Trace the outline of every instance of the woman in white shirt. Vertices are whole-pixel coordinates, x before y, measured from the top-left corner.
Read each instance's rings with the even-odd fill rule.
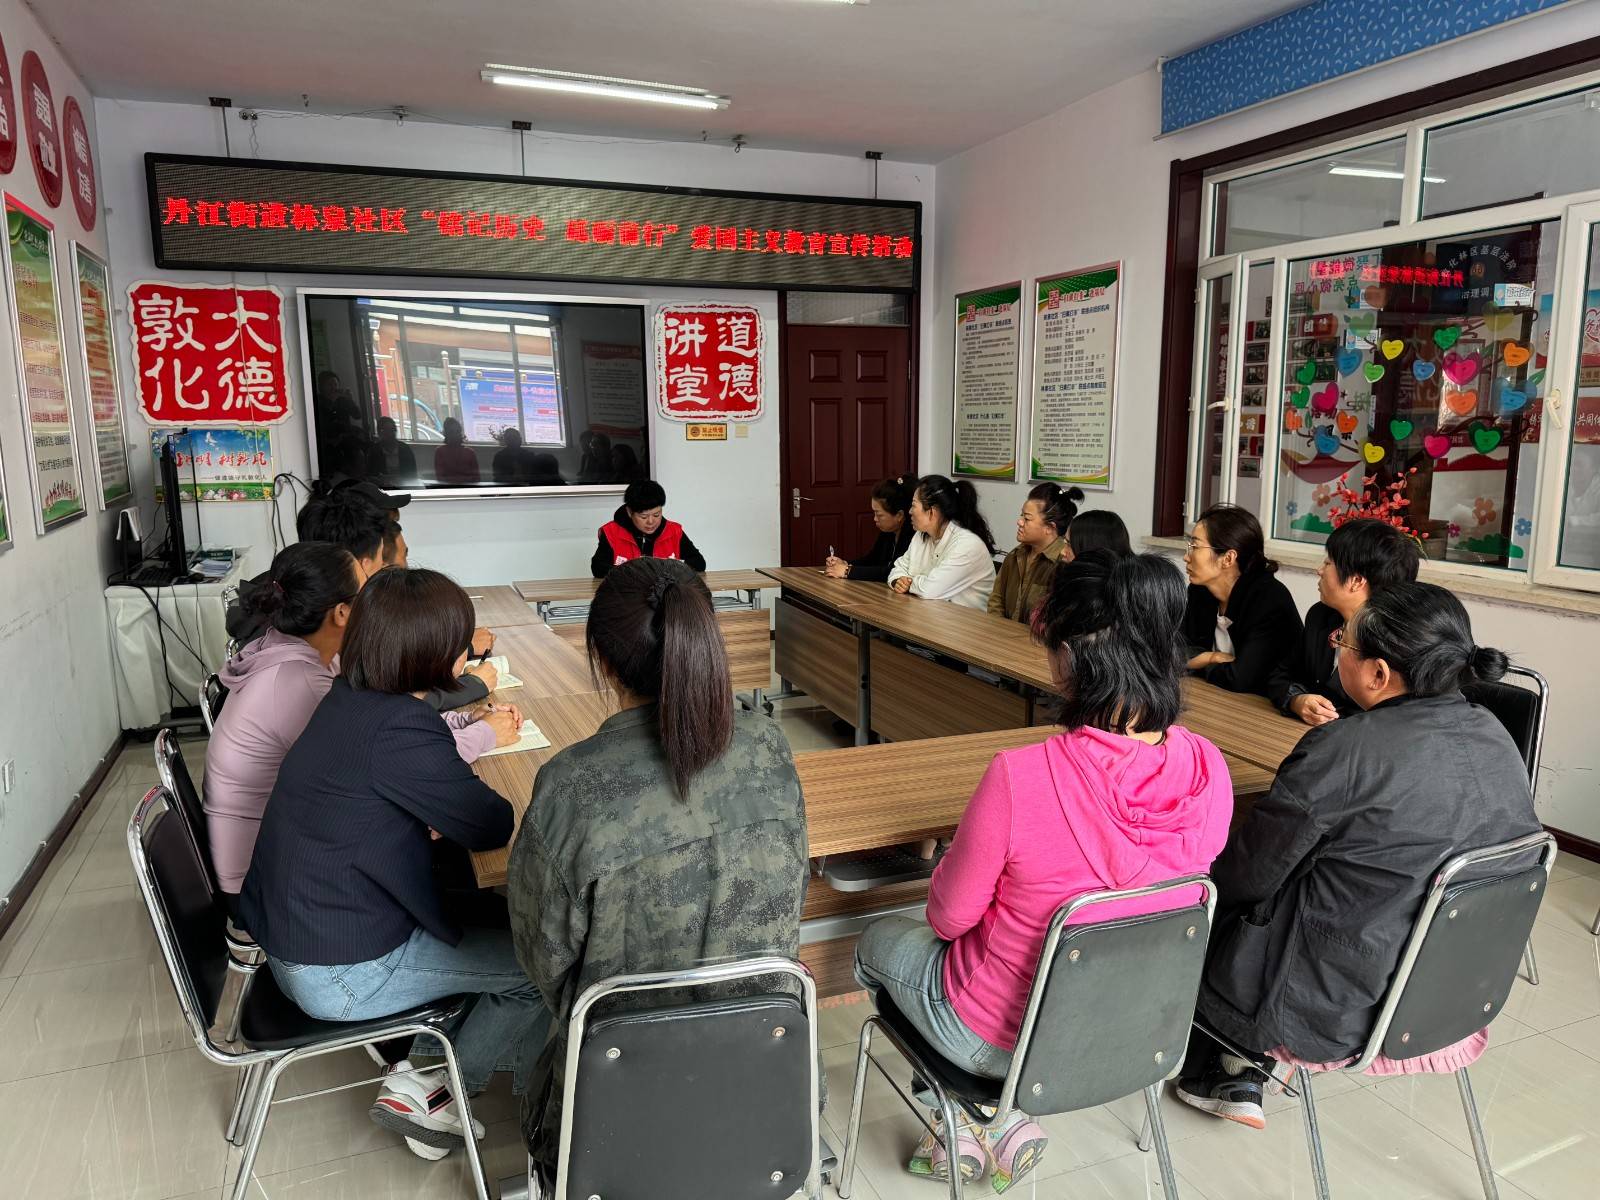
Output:
[[[888,585],[898,592],[985,610],[995,577],[993,537],[978,509],[976,489],[969,481],[953,482],[944,476],[930,475],[919,480],[909,511],[916,536],[890,570]]]

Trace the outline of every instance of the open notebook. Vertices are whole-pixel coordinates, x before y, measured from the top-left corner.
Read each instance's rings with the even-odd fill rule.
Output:
[[[511,673],[507,656],[501,655],[495,655],[483,660],[494,667],[498,675],[497,690],[521,687],[524,682]]]
[[[525,719],[522,724],[519,739],[516,743],[503,747],[497,747],[483,753],[480,757],[520,752],[551,747],[552,743],[539,729],[532,720]]]

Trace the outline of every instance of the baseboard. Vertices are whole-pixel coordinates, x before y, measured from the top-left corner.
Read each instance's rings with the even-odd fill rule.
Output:
[[[1600,842],[1562,831],[1545,825],[1546,831],[1554,835],[1560,853],[1569,854],[1591,861],[1600,862]]]
[[[112,745],[61,817],[47,840],[36,854],[9,897],[8,901],[0,910],[0,937],[5,934],[38,884],[46,870],[112,769],[116,764],[128,737],[120,731]]]

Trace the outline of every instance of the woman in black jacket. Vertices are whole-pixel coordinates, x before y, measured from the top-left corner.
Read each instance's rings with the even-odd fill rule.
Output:
[[[462,992],[479,995],[452,1037],[468,1094],[485,1089],[494,1070],[514,1070],[520,1091],[550,1020],[540,996],[517,962],[508,928],[461,928],[451,917],[434,879],[431,839],[443,837],[469,850],[493,850],[509,842],[514,824],[511,806],[473,773],[458,754],[450,728],[422,698],[429,689],[449,685],[462,671],[473,634],[474,608],[462,589],[438,572],[392,567],[374,574],[353,603],[341,651],[341,673],[286,756],[268,802],[240,900],[242,917],[266,954],[274,979],[286,995],[310,1016],[329,1021],[372,1020]],[[403,1134],[414,1152],[430,1160],[463,1143],[462,1123],[443,1070],[415,1072],[405,1060],[391,1068],[370,1113],[376,1122]]]
[[[1187,665],[1212,683],[1228,690],[1265,695],[1274,670],[1297,657],[1303,626],[1291,593],[1275,576],[1277,564],[1265,557],[1263,532],[1255,516],[1236,505],[1216,505],[1202,514],[1189,538],[1184,561],[1190,583],[1184,631],[1191,656]]]
[[[1221,898],[1197,1010],[1230,1043],[1244,1050],[1320,1064],[1348,1060],[1363,1049],[1434,872],[1453,855],[1538,832],[1526,766],[1506,730],[1491,713],[1466,701],[1460,689],[1467,681],[1499,679],[1508,664],[1502,652],[1474,645],[1466,611],[1451,593],[1434,585],[1404,582],[1376,593],[1348,620],[1339,637],[1338,671],[1343,689],[1361,711],[1310,730],[1280,769],[1270,793],[1252,809],[1211,869]],[[1178,1098],[1207,1112],[1261,1128],[1261,1076],[1198,1034],[1178,1085]],[[1439,1052],[1452,1060],[1425,1063],[1425,1070],[1467,1064],[1474,1050],[1465,1043]]]
[[[918,480],[915,475],[902,475],[881,482],[872,489],[870,501],[873,521],[879,533],[867,555],[850,561],[836,556],[829,557],[824,564],[824,572],[831,577],[885,583],[895,561],[904,554],[915,533],[909,518],[909,508]]]

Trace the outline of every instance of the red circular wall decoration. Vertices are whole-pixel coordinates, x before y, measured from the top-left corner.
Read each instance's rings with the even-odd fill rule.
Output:
[[[63,183],[60,134],[50,89],[43,65],[37,54],[30,50],[23,57],[20,70],[20,100],[30,153],[45,203],[52,208],[58,206],[62,197]]]
[[[0,173],[9,173],[13,168],[17,154],[18,136],[18,119],[12,75],[2,38],[0,41]]]
[[[62,139],[66,162],[67,185],[82,226],[86,232],[94,230],[97,214],[97,189],[90,138],[82,111],[75,97],[69,96],[62,105]]]

